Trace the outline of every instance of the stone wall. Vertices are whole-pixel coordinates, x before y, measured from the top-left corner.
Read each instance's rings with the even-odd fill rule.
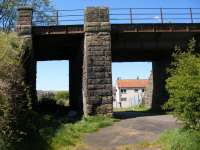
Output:
[[[149,82],[146,88],[145,87],[145,91],[142,101],[142,103],[145,107],[150,108],[151,108],[153,95],[153,76],[152,71],[149,78]]]
[[[84,47],[83,70],[83,94],[84,112],[85,116],[90,115],[100,114],[107,115],[112,115],[112,71],[111,67],[112,63],[111,52],[111,41],[110,28],[108,8],[101,8],[98,7],[94,8],[87,8],[85,11],[85,21],[84,28],[85,32],[84,43]]]

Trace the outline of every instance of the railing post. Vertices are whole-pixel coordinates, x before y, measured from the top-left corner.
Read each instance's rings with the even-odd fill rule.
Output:
[[[163,18],[163,10],[164,9],[160,8],[160,11],[161,23],[164,23]]]
[[[59,12],[60,11],[56,10],[56,25],[59,25]]]
[[[130,23],[132,24],[133,23],[132,20],[132,8],[130,8]]]
[[[190,10],[190,15],[191,23],[193,23],[193,19],[192,8],[188,9]]]

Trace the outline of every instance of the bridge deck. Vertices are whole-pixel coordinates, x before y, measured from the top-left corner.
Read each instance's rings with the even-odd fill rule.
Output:
[[[196,23],[190,24],[178,23],[180,24],[112,24],[111,27],[111,32],[113,33],[120,32],[118,33],[133,32],[200,32],[200,23]],[[42,35],[67,34],[83,34],[84,32],[84,26],[82,25],[60,25],[58,26],[34,26],[33,29],[33,34],[36,35]]]
[[[166,57],[170,56],[172,51],[177,44],[184,48],[187,44],[188,40],[194,37],[197,41],[197,46],[200,47],[200,42],[199,38],[200,34],[200,23],[196,24],[131,24],[111,24],[111,34],[112,44],[111,48],[113,61],[148,61],[155,60],[159,58]],[[33,27],[33,41],[34,47],[36,51],[37,60],[47,60],[68,59],[75,54],[72,54],[82,49],[82,45],[84,37],[84,25],[63,25],[61,26],[39,26]]]

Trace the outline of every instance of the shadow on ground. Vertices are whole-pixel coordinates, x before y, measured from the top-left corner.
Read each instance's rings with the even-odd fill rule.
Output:
[[[166,114],[166,113],[162,111],[157,112],[155,111],[150,110],[146,111],[130,111],[114,112],[113,114],[114,118],[121,119],[128,119],[140,117],[149,116],[155,116],[162,115]]]

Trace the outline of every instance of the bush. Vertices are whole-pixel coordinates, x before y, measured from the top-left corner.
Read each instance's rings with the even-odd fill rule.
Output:
[[[28,39],[23,39],[18,37],[16,33],[12,32],[13,33],[8,33],[0,32],[0,139],[0,149],[10,150],[14,150],[19,149],[18,145],[20,145],[27,135],[28,131],[31,131],[28,124],[30,117],[27,118],[28,112],[31,108],[31,102],[29,92],[29,88],[25,82],[25,74],[26,76],[25,64],[27,63],[26,58],[30,51]]]
[[[175,116],[182,120],[186,127],[189,128],[200,130],[200,55],[196,53],[195,46],[195,41],[194,39],[189,42],[188,47],[186,50],[179,50],[181,49],[176,47],[173,57],[174,60],[169,70],[170,77],[166,80],[166,87],[168,91],[169,95],[169,99],[168,101],[164,106],[165,109],[172,109]]]
[[[58,105],[65,106],[69,106],[69,93],[68,91],[64,91],[48,92],[48,91],[46,92],[38,91],[38,98],[39,102],[47,102],[56,103]]]
[[[60,92],[55,92],[55,97],[56,103],[61,105],[68,106],[69,104],[69,92],[67,91],[58,91]]]
[[[55,94],[52,92],[38,92],[37,96],[38,94],[38,100],[39,102],[46,101],[54,101],[55,99]]]

